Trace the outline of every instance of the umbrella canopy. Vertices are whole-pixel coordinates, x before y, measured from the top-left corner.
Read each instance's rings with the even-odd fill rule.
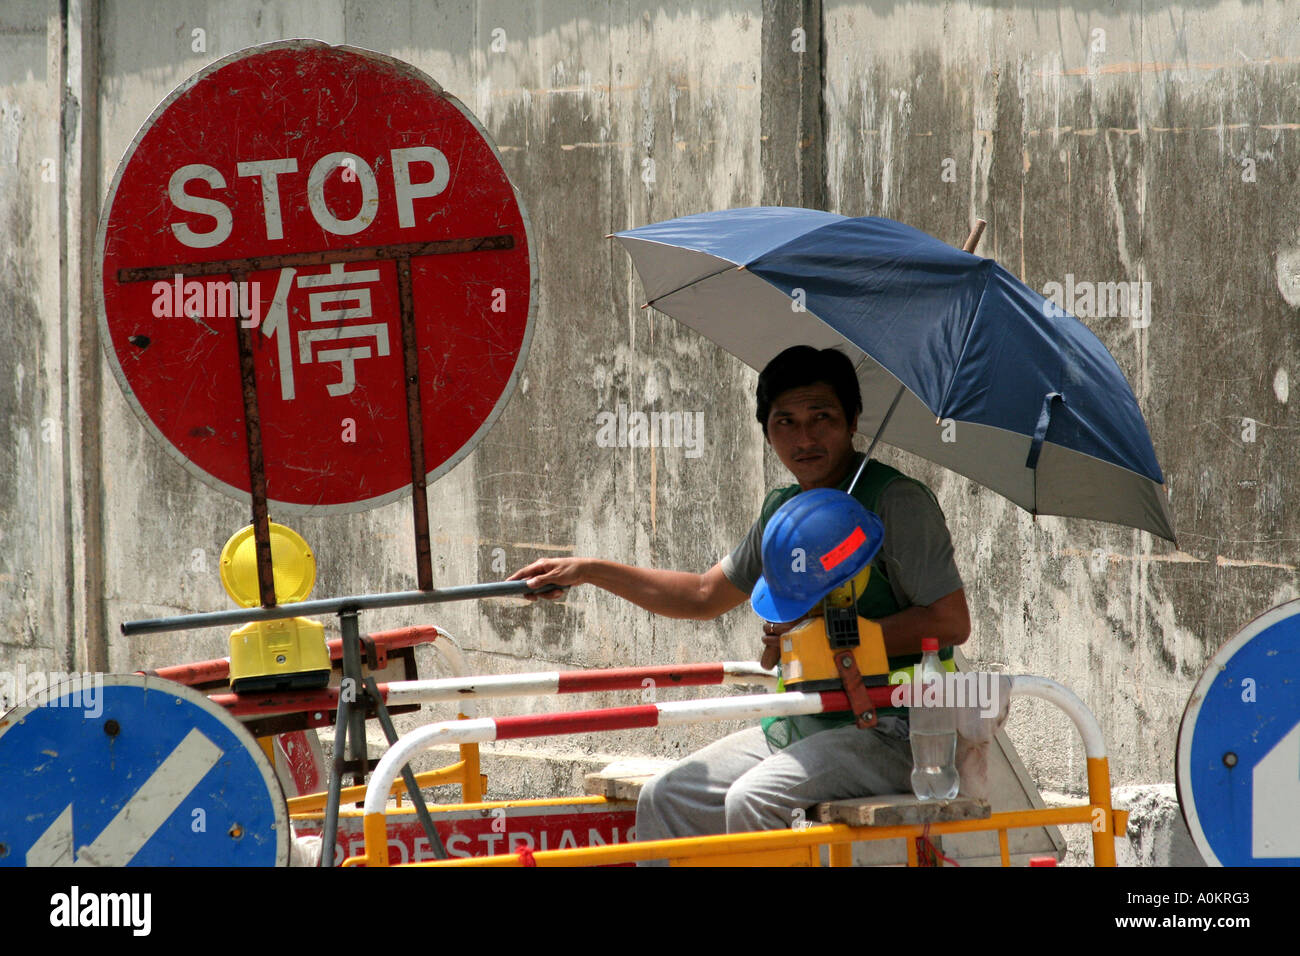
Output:
[[[692,327],[756,370],[789,346],[839,347],[854,362],[864,398],[859,432],[875,435],[901,386],[902,398],[879,439],[971,478],[1035,514],[1083,517],[1141,529],[1174,541],[1173,518],[1152,444],[1136,399],[1113,357],[1084,324],[1056,307],[995,262],[962,251],[911,227],[880,217],[849,218],[821,211],[780,207],[753,207],[683,217],[614,234],[631,256],[651,306]]]

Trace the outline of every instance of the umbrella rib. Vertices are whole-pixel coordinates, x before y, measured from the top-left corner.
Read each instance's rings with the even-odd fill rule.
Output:
[[[744,268],[743,264],[741,265],[732,264],[725,268],[704,276],[699,277],[677,288],[664,293],[649,300],[641,307],[644,308],[652,306],[658,301],[664,298],[674,295],[695,284],[717,276],[729,271],[738,271]]]
[[[980,292],[978,300],[975,306],[970,324],[967,328],[957,360],[954,364],[948,383],[936,413],[941,419],[948,406],[948,401],[965,358],[974,329],[976,323],[980,316],[980,312],[997,264],[991,260],[982,260],[980,268],[985,269],[985,280]]]

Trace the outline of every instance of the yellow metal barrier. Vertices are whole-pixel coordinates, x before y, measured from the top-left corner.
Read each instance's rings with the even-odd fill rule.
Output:
[[[1112,808],[1108,764],[1106,757],[1087,759],[1087,773],[1090,799],[1093,806],[1093,845],[1095,866],[1113,867],[1117,864],[1115,858],[1114,837],[1116,831]]]
[[[820,847],[827,846],[829,867],[851,867],[853,842],[904,838],[909,866],[919,866],[915,839],[928,833],[923,825],[888,827],[850,827],[839,823],[796,830],[769,831],[550,851],[533,851],[532,856],[537,865],[560,866],[608,865],[666,858],[678,865],[705,866],[820,866]],[[1009,830],[1054,825],[1090,825],[1094,834],[1094,847],[1103,835],[1126,832],[1129,811],[1105,809],[1108,799],[1074,807],[1001,812],[984,819],[929,824],[928,834],[997,832],[1001,865],[1010,867]],[[503,808],[529,808],[618,803],[603,796],[491,801],[429,806],[432,814]],[[422,861],[398,866],[525,866],[516,853],[485,857],[459,858],[447,861]],[[374,815],[374,821],[363,822],[363,832],[376,848],[387,847],[386,816]],[[364,854],[344,860],[344,866],[388,866],[387,857],[372,864]],[[1109,863],[1094,856],[1095,866],[1115,866],[1113,851]],[[360,811],[343,810],[339,816],[358,816]],[[311,814],[296,814],[294,819],[312,819]]]
[[[462,804],[481,803],[486,787],[486,776],[481,773],[479,748],[477,743],[459,744],[460,761],[440,768],[415,775],[416,784],[421,789],[441,785],[460,785]],[[322,791],[288,798],[287,803],[289,815],[303,818],[315,813],[323,813],[328,800],[328,791]],[[340,789],[340,804],[363,801],[368,786],[364,784]],[[397,798],[400,807],[401,796],[407,792],[405,782],[399,777],[390,788],[389,795]],[[457,719],[467,719],[464,714],[459,714]],[[262,737],[259,742],[271,740]]]
[[[483,784],[480,779],[477,787],[471,788],[469,781],[479,776],[470,777],[468,761],[462,760],[445,767],[416,774],[417,785],[420,789],[440,785],[460,785],[462,789],[462,799],[466,802],[474,802],[481,799]],[[328,791],[323,791],[287,799],[289,814],[294,815],[304,815],[323,811],[328,800]],[[361,801],[366,793],[366,785],[358,785],[340,789],[340,804]],[[400,777],[390,788],[389,795],[399,797],[406,792],[406,784]],[[463,745],[462,752],[469,746],[477,750],[477,745]]]
[[[444,804],[430,804],[427,808],[431,814],[491,810],[497,808],[510,809],[560,806],[599,805],[625,803],[626,801],[611,800],[606,797],[598,795],[589,796],[503,800],[472,803]],[[319,819],[319,813],[298,813],[290,815],[292,820],[306,820]],[[340,809],[339,818],[365,816],[361,811],[354,809]],[[401,812],[414,816],[414,811],[404,807]]]
[[[985,819],[887,827],[851,827],[841,824],[817,826],[798,831],[784,830],[711,836],[549,851],[533,851],[530,859],[538,866],[594,866],[664,859],[675,865],[712,866],[820,866],[820,847],[827,846],[830,866],[851,866],[851,843],[904,838],[909,868],[919,865],[914,838],[952,833],[997,832],[1002,866],[1010,866],[1008,830],[1054,825],[1089,824],[1093,833],[1094,866],[1115,867],[1114,836],[1127,830],[1128,812],[1112,810],[1107,758],[1088,759],[1089,805],[995,813]],[[345,866],[388,866],[386,814],[366,814],[363,824],[367,852],[343,861]],[[517,853],[401,864],[405,866],[474,866],[505,867],[526,865]],[[553,805],[586,802],[579,798],[544,799],[432,807],[432,811]],[[590,803],[608,802],[604,797],[590,797]],[[477,748],[477,744],[461,745],[461,752]],[[399,780],[392,790],[403,788]]]
[[[596,866],[664,859],[675,865],[820,865],[820,847],[828,846],[831,866],[848,865],[851,843],[904,838],[908,845],[909,865],[916,865],[914,839],[928,833],[924,825],[884,827],[852,827],[842,824],[812,826],[802,830],[784,830],[699,837],[560,850],[532,851],[531,862],[538,866]],[[997,831],[1002,842],[1007,830],[1051,825],[1094,824],[1096,805],[997,813],[984,820],[953,821],[929,824],[928,835]],[[404,866],[511,867],[526,865],[517,853],[439,861],[422,861]],[[352,859],[370,865],[386,865],[387,849],[379,829],[383,815],[373,814],[367,816],[366,827],[376,833],[376,848],[382,846],[386,863],[370,862],[365,856]],[[1119,819],[1111,821],[1112,833]]]
[[[1128,814],[1112,808],[1108,763],[1099,725],[1087,709],[1069,689],[1044,678],[1019,676],[1012,678],[1012,692],[1045,699],[1066,710],[1083,737],[1087,759],[1087,779],[1090,803],[1084,806],[996,813],[985,819],[953,821],[886,827],[854,827],[838,824],[791,830],[721,835],[584,848],[577,848],[402,864],[416,866],[606,865],[661,859],[680,865],[819,865],[821,846],[826,846],[831,866],[847,865],[851,859],[850,843],[904,838],[909,866],[919,865],[914,838],[933,835],[996,831],[1002,865],[1010,865],[1007,830],[1052,825],[1089,824],[1092,830],[1094,866],[1115,867],[1115,833],[1127,827]],[[446,724],[428,726],[399,741],[381,762],[371,786],[379,779],[397,789],[396,766],[440,738],[477,735],[477,739],[495,739],[495,725],[485,719],[461,734]],[[388,866],[386,804],[379,789],[367,794],[363,827],[365,854],[348,858],[343,865]],[[477,757],[477,745],[461,743],[461,774]],[[512,805],[539,805],[546,801],[521,801]]]
[[[817,825],[800,830],[782,830],[653,841],[561,850],[532,851],[531,859],[537,866],[597,866],[665,859],[674,865],[705,866],[820,866],[821,847],[828,847],[829,866],[851,866],[851,843],[879,840],[905,839],[909,867],[919,865],[914,841],[920,836],[983,832],[997,832],[1002,866],[1010,866],[1007,834],[1010,830],[1055,825],[1090,825],[1097,834],[1100,806],[1090,804],[1072,807],[1000,812],[982,820],[952,821],[922,825],[883,827],[853,827],[842,824]],[[369,852],[343,861],[345,866],[388,866],[386,816],[372,813],[362,823],[368,846],[378,851],[372,861]],[[443,805],[429,808],[433,813],[504,807],[529,807],[581,803],[609,803],[605,797],[584,797],[490,802],[468,805]],[[517,853],[506,853],[493,856],[461,858],[444,861],[423,861],[400,866],[468,866],[509,867],[527,865]],[[1108,830],[1113,833],[1126,830],[1128,812],[1112,811]],[[1110,863],[1094,859],[1095,866],[1114,866]]]

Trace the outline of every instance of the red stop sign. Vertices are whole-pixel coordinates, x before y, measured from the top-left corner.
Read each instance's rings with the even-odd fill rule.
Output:
[[[277,512],[358,511],[399,497],[411,483],[402,329],[403,273],[409,274],[407,305],[415,320],[427,479],[433,480],[467,455],[507,402],[528,349],[534,303],[532,258],[525,215],[486,132],[463,106],[412,66],[370,52],[293,40],[246,50],[213,64],[179,87],[151,116],[125,155],[112,184],[98,235],[102,326],[111,366],[140,418],[196,476],[230,494],[251,494],[238,345],[240,321],[251,327],[268,501]]]

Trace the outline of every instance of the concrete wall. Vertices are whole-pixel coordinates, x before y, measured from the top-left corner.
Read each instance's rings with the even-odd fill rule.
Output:
[[[949,515],[978,624],[969,655],[987,665],[1044,674],[1068,683],[1102,718],[1120,782],[1173,779],[1173,740],[1188,694],[1209,655],[1250,618],[1296,594],[1296,417],[1287,397],[1298,345],[1293,272],[1297,231],[1296,80],[1300,29],[1282,4],[1195,4],[1124,14],[1104,4],[1029,4],[1010,11],[961,5],[826,4],[829,207],[843,213],[893,216],[941,236],[960,237],[971,214],[990,219],[983,249],[1040,291],[1050,281],[1151,282],[1149,326],[1118,315],[1085,318],[1123,368],[1143,409],[1172,494],[1181,551],[1137,532],[1027,516],[958,477],[927,467]],[[1080,780],[1083,753],[1057,715],[1029,706],[1009,726],[1014,740],[1039,727],[1048,737],[1026,760],[1047,786],[1065,789]]]
[[[1297,593],[1296,422],[1287,383],[1300,355],[1300,227],[1296,137],[1300,124],[1300,27],[1281,3],[1193,3],[1123,13],[1107,3],[733,3],[289,2],[68,3],[9,1],[0,10],[0,417],[11,438],[0,446],[0,662],[126,670],[225,654],[222,631],[124,640],[120,621],[229,606],[215,573],[220,545],[247,520],[246,508],[189,477],[140,426],[104,365],[88,283],[96,214],[121,153],[160,99],[204,64],[248,45],[299,35],[374,49],[414,63],[463,101],[493,136],[530,215],[542,281],[531,353],[513,401],[476,451],[429,492],[437,584],[493,580],[540,555],[583,554],[660,567],[703,571],[730,549],[752,522],[765,489],[786,479],[752,419],[753,372],[669,318],[638,308],[639,284],[606,232],[689,213],[766,202],[893,217],[959,244],[974,215],[990,220],[982,249],[1040,290],[1048,281],[1151,282],[1150,324],[1138,329],[1127,315],[1086,318],[1132,381],[1171,488],[1182,550],[1136,532],[1028,515],[964,479],[891,452],[884,456],[932,483],[949,518],[975,621],[966,655],[986,667],[1046,675],[1072,686],[1102,720],[1118,784],[1172,781],[1174,739],[1186,697],[1211,654],[1248,619]],[[756,657],[759,634],[747,609],[706,624],[661,620],[595,589],[578,589],[562,604],[528,607],[503,602],[367,614],[366,629],[433,620],[458,635],[476,672]],[[409,501],[356,516],[297,521],[321,561],[316,597],[414,586]],[[1043,788],[1076,793],[1083,787],[1083,751],[1063,718],[1033,702],[1018,705],[1008,730]],[[704,412],[703,450],[598,448],[595,416],[622,403],[633,409]],[[532,744],[540,753],[681,755],[719,732],[711,729],[640,732]]]

